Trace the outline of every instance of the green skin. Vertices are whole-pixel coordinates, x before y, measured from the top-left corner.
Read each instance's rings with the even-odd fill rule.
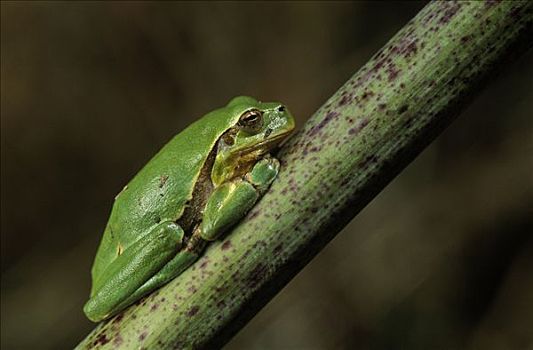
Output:
[[[290,134],[294,127],[294,119],[287,109],[279,103],[261,103],[250,97],[241,96],[235,98],[225,107],[209,113],[178,134],[154,156],[117,196],[92,268],[92,287],[89,301],[84,305],[84,311],[89,319],[96,322],[114,315],[147,294],[167,283],[180,274],[199,258],[208,242],[215,240],[243,217],[267,190],[279,172],[279,162],[267,153]]]

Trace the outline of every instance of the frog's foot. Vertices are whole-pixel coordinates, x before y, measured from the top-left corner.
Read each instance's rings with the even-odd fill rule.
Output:
[[[234,225],[245,216],[248,211],[254,206],[257,201],[268,189],[271,184],[278,174],[280,165],[277,159],[271,157],[267,157],[256,163],[252,170],[245,175],[243,179],[238,179],[222,185],[215,190],[207,202],[200,228],[200,237],[205,240],[211,241],[216,239],[230,227]]]
[[[180,226],[172,222],[162,222],[150,232],[125,249],[106,269],[98,280],[98,284],[94,293],[84,307],[84,311],[88,318],[96,322],[111,316],[126,306],[125,301],[132,299],[129,297],[161,270],[167,263],[175,258],[182,245],[184,233]]]
[[[262,195],[266,192],[274,180],[277,176],[279,172],[280,167],[280,163],[277,159],[270,156],[271,155],[266,155],[263,159],[256,163],[252,170],[245,176],[246,181],[253,185],[258,191]]]

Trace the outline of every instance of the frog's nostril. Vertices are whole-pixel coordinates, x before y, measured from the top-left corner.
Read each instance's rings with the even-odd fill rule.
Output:
[[[282,105],[278,107],[278,112],[284,112],[285,110],[285,106]]]

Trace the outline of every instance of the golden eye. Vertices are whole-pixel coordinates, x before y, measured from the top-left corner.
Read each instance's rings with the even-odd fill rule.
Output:
[[[261,129],[263,121],[262,120],[262,112],[254,109],[255,110],[250,110],[246,112],[241,116],[239,120],[238,125],[246,131],[251,133],[259,131]]]

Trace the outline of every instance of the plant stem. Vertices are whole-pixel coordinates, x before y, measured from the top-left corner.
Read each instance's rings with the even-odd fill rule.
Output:
[[[212,244],[202,258],[175,280],[136,304],[125,312],[101,324],[78,345],[79,349],[102,348],[180,348],[221,347],[240,329],[392,179],[442,131],[497,70],[522,53],[531,45],[533,1],[437,1],[430,3],[318,110],[297,134],[281,149],[282,172],[267,194],[249,214],[223,241]]]

